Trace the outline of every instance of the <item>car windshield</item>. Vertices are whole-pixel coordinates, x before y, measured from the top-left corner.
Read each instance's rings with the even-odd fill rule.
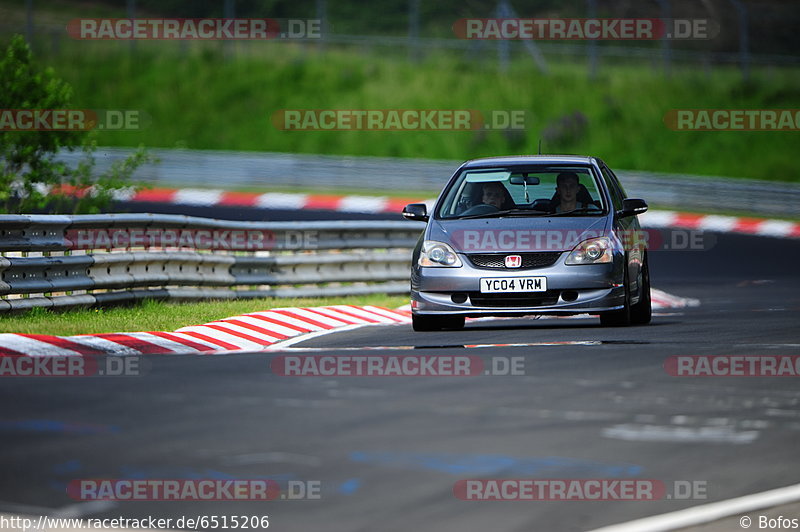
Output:
[[[567,165],[529,165],[497,168],[464,169],[454,181],[438,211],[438,216],[445,219],[523,216],[595,216],[605,214],[606,208],[595,174],[589,166]]]

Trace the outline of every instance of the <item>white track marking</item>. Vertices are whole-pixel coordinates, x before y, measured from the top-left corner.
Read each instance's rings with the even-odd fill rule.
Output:
[[[142,354],[141,352],[133,348],[104,338],[88,335],[83,335],[77,336],[68,337],[69,340],[73,342],[85,345],[104,352],[122,356],[137,356]]]
[[[176,193],[173,199],[174,203],[183,204],[209,206],[215,205],[219,203],[223,195],[223,190],[189,189],[179,189]]]
[[[706,504],[650,517],[595,529],[591,532],[658,532],[670,531],[712,522],[724,518],[758,510],[774,507],[800,500],[800,483],[785,487],[718,502]]]
[[[745,444],[751,443],[758,438],[759,432],[754,430],[738,432],[729,427],[690,427],[630,424],[622,424],[609,427],[604,429],[602,435],[607,438],[641,442],[687,442]]]
[[[410,316],[397,311],[373,306],[364,306],[363,308],[371,312],[378,314],[384,315],[397,322],[410,322],[411,320]],[[407,305],[408,309],[406,310],[410,311],[410,305]],[[398,309],[403,311],[405,306]]]
[[[307,318],[322,323],[330,328],[353,324],[351,321],[343,321],[332,318],[318,312],[318,309],[311,307],[313,308],[304,308],[286,309],[286,311],[297,316]]]
[[[169,334],[175,335],[188,341],[199,344],[204,345],[211,348],[215,350],[224,350],[220,345],[196,337],[192,335],[186,334],[179,331],[176,331]]]
[[[52,344],[24,336],[8,333],[4,334],[0,334],[0,346],[31,356],[78,356],[81,354],[76,351],[58,347]]]
[[[388,203],[387,199],[383,197],[365,196],[345,196],[340,199],[336,211],[354,212],[377,213],[385,211]]]
[[[722,232],[729,232],[735,229],[738,219],[739,218],[727,216],[709,215],[702,219],[698,227],[703,230]]]
[[[238,325],[224,321],[217,322],[210,322],[212,324],[231,331],[251,336],[260,340],[266,343],[273,343],[280,340],[281,338],[277,336],[268,334],[269,331],[257,331]],[[218,331],[218,329],[209,328],[211,332]]]
[[[260,319],[245,315],[225,319],[215,323],[227,322],[233,320],[239,321],[250,324],[256,327],[263,329],[265,334],[272,332],[286,336],[292,337],[303,333],[292,328],[265,321]],[[268,316],[278,321],[281,321],[278,314]]]
[[[327,330],[318,325],[312,324],[292,316],[270,311],[266,311],[264,312],[257,312],[249,314],[251,315],[261,315],[294,326],[313,331]],[[277,310],[285,310],[291,313],[295,309],[288,308],[284,309],[274,309]],[[261,323],[267,323],[266,321]]]
[[[298,210],[304,208],[308,200],[308,195],[304,194],[280,193],[266,193],[259,196],[256,202],[256,206],[263,208]]]
[[[761,235],[777,237],[785,237],[789,236],[797,229],[798,225],[794,223],[780,220],[764,220],[759,226],[756,232],[757,234]]]
[[[368,319],[343,313],[338,311],[331,308],[318,307],[311,310],[341,321],[351,323],[357,323],[372,324],[373,322]]]
[[[148,333],[144,332],[137,332],[135,333],[125,333],[130,337],[153,344],[163,349],[177,353],[185,354],[189,350],[195,351],[194,349],[181,343]]]
[[[335,305],[330,308],[337,310],[340,310],[361,317],[376,320],[380,323],[387,324],[393,324],[398,322],[397,319],[388,317],[382,314],[363,308],[347,306],[348,305]]]
[[[200,326],[192,326],[179,329],[180,332],[196,332],[210,337],[236,346],[240,349],[252,349],[257,350],[261,349],[263,345],[240,337],[233,334],[220,331],[220,330],[207,327],[202,325]],[[222,349],[219,345],[216,349]]]

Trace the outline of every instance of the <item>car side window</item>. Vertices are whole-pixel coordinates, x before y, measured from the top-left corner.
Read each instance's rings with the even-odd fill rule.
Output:
[[[608,167],[604,165],[606,170],[610,175],[613,179],[617,187],[620,192],[623,199],[628,197],[628,196],[621,182],[617,177],[615,173]]]
[[[608,186],[612,201],[615,210],[621,210],[624,197],[624,193],[620,189],[620,185],[615,176],[605,165],[601,165],[601,171],[605,179]]]

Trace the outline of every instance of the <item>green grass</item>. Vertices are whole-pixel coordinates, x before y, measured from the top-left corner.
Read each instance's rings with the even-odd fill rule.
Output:
[[[407,296],[368,295],[339,298],[269,299],[197,302],[199,303],[175,303],[150,300],[131,307],[116,307],[105,309],[84,309],[56,312],[41,308],[33,309],[24,313],[0,316],[0,333],[67,335],[119,332],[156,331],[171,331],[185,326],[196,325],[251,312],[263,311],[279,307],[318,306],[339,304],[374,305],[390,308],[396,308],[408,302]]]
[[[465,62],[459,54],[431,53],[421,64],[407,62],[404,51],[354,51],[328,47],[326,52],[296,44],[252,42],[233,44],[237,52],[227,59],[220,43],[139,42],[134,55],[127,42],[78,42],[63,38],[57,53],[43,43],[38,49],[41,59],[75,87],[74,107],[105,109],[136,109],[150,116],[151,124],[141,131],[98,132],[99,145],[168,147],[407,157],[464,160],[474,157],[535,152],[541,137],[545,152],[591,154],[604,158],[612,168],[793,181],[800,180],[794,159],[798,132],[676,132],[666,128],[662,117],[672,108],[795,108],[800,96],[800,68],[754,68],[750,82],[744,82],[736,67],[719,67],[707,72],[675,68],[669,79],[649,64],[603,65],[598,80],[588,80],[585,64],[553,60],[549,77],[538,72],[527,57],[513,61],[507,74],[497,73],[495,62]],[[442,109],[523,110],[529,113],[525,131],[280,131],[271,123],[272,114],[282,109]],[[586,122],[564,126],[571,116]]]

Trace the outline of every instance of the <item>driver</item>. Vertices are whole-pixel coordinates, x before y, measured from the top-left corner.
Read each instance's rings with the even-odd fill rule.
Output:
[[[482,190],[482,203],[491,205],[500,210],[511,208],[507,206],[508,200],[508,194],[506,189],[500,182],[488,182],[483,185]]]

